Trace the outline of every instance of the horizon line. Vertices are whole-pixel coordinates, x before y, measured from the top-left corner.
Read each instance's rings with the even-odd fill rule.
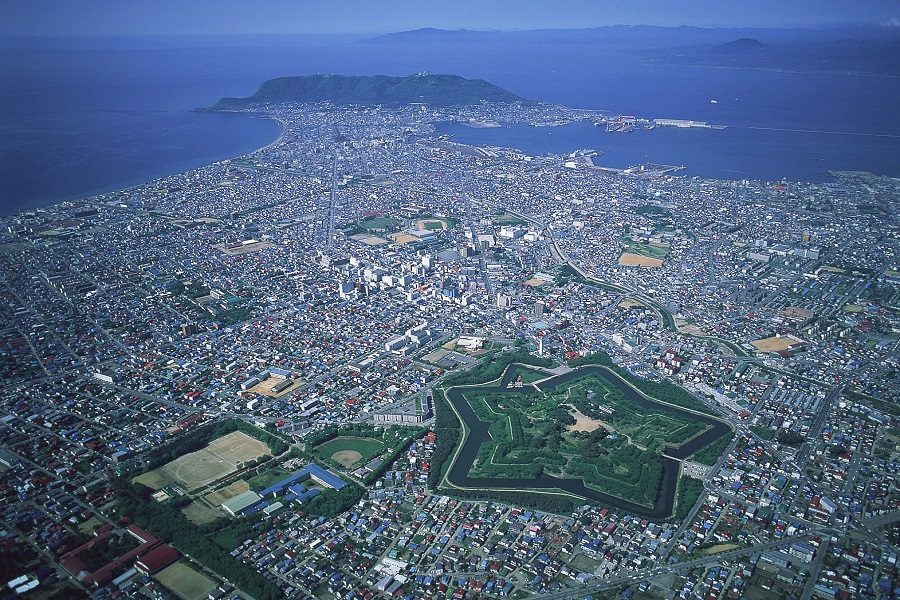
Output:
[[[845,28],[865,28],[881,30],[889,30],[896,29],[900,36],[900,28],[884,22],[864,21],[866,22],[838,22],[830,24],[806,25],[772,25],[764,26],[695,24],[661,25],[646,23],[631,24],[627,23],[574,27],[494,28],[448,27],[427,26],[398,30],[295,31],[291,32],[264,31],[231,33],[227,32],[181,33],[55,33],[41,34],[17,33],[0,33],[0,40],[25,39],[125,39],[148,38],[241,38],[265,36],[270,37],[316,36],[323,37],[333,37],[359,35],[380,36],[426,31],[488,33],[516,33],[562,31],[586,31],[610,28],[636,28],[722,30],[726,29],[768,31],[774,30],[793,31],[824,31]]]

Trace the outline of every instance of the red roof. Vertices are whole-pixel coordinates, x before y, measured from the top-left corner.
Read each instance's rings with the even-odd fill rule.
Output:
[[[151,575],[156,573],[176,561],[181,556],[179,552],[167,544],[162,543],[156,546],[135,562],[135,567],[139,570]]]

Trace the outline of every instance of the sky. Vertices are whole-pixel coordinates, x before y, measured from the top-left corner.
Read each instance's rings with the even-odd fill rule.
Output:
[[[273,0],[252,2],[247,0],[0,0],[0,36],[99,36],[280,34],[303,33],[381,33],[426,27],[484,29],[571,28],[623,24],[772,27],[824,27],[843,24],[876,23],[899,24],[900,5],[896,0],[466,0]]]

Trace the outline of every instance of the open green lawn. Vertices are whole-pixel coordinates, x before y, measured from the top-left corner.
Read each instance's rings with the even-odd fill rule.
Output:
[[[571,567],[585,572],[592,573],[601,563],[599,561],[584,554],[579,554],[571,560],[570,565]]]
[[[275,467],[265,471],[254,477],[248,480],[251,490],[258,491],[270,486],[278,482],[287,477],[291,473],[280,467]]]
[[[359,223],[359,227],[364,230],[372,231],[393,230],[399,227],[400,221],[397,220],[390,217],[374,217],[372,218],[364,219]]]
[[[526,223],[526,221],[509,213],[502,213],[504,214],[497,215],[492,218],[492,224],[497,225],[520,225]]]

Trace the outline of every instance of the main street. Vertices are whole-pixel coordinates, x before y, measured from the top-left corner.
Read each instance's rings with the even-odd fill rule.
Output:
[[[810,454],[821,438],[821,433],[827,419],[831,412],[831,408],[836,399],[844,392],[844,386],[835,386],[829,390],[826,396],[822,401],[807,434],[807,440],[803,445],[793,460],[801,470],[805,468],[810,458]]]

